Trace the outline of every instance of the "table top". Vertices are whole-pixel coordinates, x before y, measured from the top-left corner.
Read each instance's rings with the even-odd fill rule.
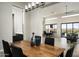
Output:
[[[28,41],[24,40],[19,42],[13,43],[13,45],[21,48],[23,52],[23,54],[29,57],[56,57],[60,55],[62,54],[60,53],[63,53],[65,49],[64,48],[60,48],[58,47],[45,44],[40,44],[42,45],[38,46],[31,47],[30,41]]]

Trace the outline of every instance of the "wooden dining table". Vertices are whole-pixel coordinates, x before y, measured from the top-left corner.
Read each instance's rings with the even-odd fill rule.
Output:
[[[17,42],[13,43],[13,45],[22,49],[24,55],[28,56],[29,57],[57,57],[61,55],[64,51],[65,49],[64,48],[60,48],[58,47],[45,44],[41,44],[40,46],[35,46],[31,47],[31,42],[29,41],[24,40]]]

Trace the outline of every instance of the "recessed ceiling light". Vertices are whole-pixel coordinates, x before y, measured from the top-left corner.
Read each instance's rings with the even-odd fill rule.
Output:
[[[35,6],[35,2],[32,2],[32,6]]]
[[[25,5],[25,9],[28,9],[28,7],[29,6]]]
[[[29,2],[28,7],[29,8],[31,8],[31,4]]]
[[[36,2],[36,4],[39,4],[39,2]]]

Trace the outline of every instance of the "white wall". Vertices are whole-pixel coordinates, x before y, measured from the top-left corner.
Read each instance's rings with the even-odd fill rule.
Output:
[[[42,36],[42,32],[43,32],[43,24],[42,23],[43,23],[43,18],[53,14],[52,15],[56,13],[56,14],[64,13],[66,11],[65,3],[58,3],[59,4],[51,5],[52,6],[46,7],[46,8],[38,8],[28,13],[30,13],[31,27],[30,29],[32,29],[30,30],[30,35],[32,32],[35,32],[36,33],[36,35],[41,35]],[[79,17],[69,18],[68,19],[57,19],[57,20],[52,20],[52,23],[57,23],[58,24],[58,29],[57,32],[58,32],[58,37],[60,37],[60,34],[61,34],[60,25],[63,22],[64,23],[64,22],[79,22],[79,19],[78,19]],[[77,7],[79,5],[79,3],[68,3],[68,11],[71,11],[71,10],[79,10],[79,8]],[[56,12],[54,13],[54,12]]]
[[[12,14],[11,5],[8,3],[0,3],[0,36],[1,34],[0,38],[3,40],[6,40],[10,42],[12,42]]]
[[[34,32],[35,32],[35,35],[40,35],[41,37],[42,31],[42,27],[43,29],[42,23],[43,19],[42,15],[43,16],[41,13],[40,9],[37,9],[31,12],[31,33]]]
[[[12,12],[14,15],[14,32],[16,33],[23,34],[23,25],[22,27],[23,21],[23,9],[13,6],[12,7]]]
[[[30,40],[30,23],[31,25],[30,20],[30,13],[26,12],[25,14],[24,27],[24,39],[26,40]]]
[[[3,56],[3,51],[2,50],[3,50],[3,46],[2,46],[2,40],[4,40],[9,42],[12,42],[12,36],[13,36],[13,20],[12,20],[12,13],[17,13],[15,14],[16,17],[15,17],[15,19],[18,19],[18,20],[14,20],[17,21],[18,24],[17,26],[19,25],[20,27],[18,27],[18,31],[16,31],[18,33],[18,31],[20,31],[20,33],[24,33],[22,32],[22,21],[23,19],[25,19],[25,18],[23,18],[23,9],[16,8],[12,6],[12,3],[8,3],[8,2],[0,2],[0,56]],[[20,20],[18,23],[18,20]],[[21,20],[22,19],[22,20]]]
[[[0,1],[0,56],[3,56],[3,50],[2,52],[3,47],[2,44],[2,40],[9,41],[7,42],[12,42],[12,14],[11,5],[8,3],[1,3]]]

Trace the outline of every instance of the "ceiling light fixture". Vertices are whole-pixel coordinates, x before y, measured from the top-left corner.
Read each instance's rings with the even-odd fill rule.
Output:
[[[79,14],[74,14],[72,15],[63,16],[60,18],[65,18],[70,17],[79,16]]]
[[[66,16],[61,16],[61,18],[65,18],[70,17],[79,16],[79,14],[70,14],[70,16],[68,10],[67,12],[68,8],[67,9],[68,6],[66,2],[66,13],[65,11]]]
[[[54,20],[59,18],[56,17],[54,18],[46,19],[49,20]]]

